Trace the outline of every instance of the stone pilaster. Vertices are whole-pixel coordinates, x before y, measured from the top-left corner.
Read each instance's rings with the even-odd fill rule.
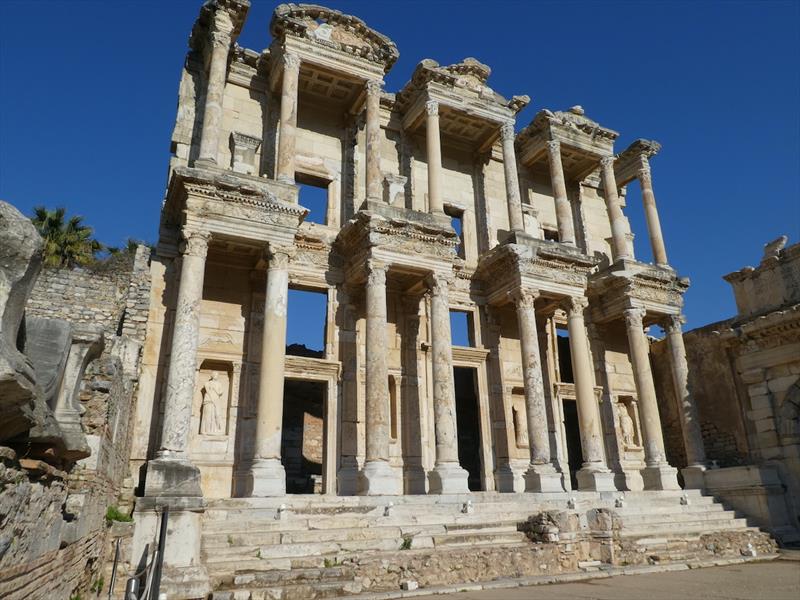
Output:
[[[668,261],[653,189],[650,167],[646,157],[642,157],[643,166],[638,172],[638,177],[640,184],[643,204],[654,261],[658,266],[668,266]]]
[[[429,473],[429,492],[440,494],[468,493],[468,472],[460,466],[458,455],[456,408],[452,360],[452,349],[448,293],[448,279],[441,274],[435,273],[429,278],[429,287],[431,295],[431,339],[433,394],[436,446],[436,460],[434,469]]]
[[[222,119],[222,111],[227,69],[227,60],[232,41],[231,35],[234,27],[229,13],[224,10],[217,10],[214,15],[214,19],[208,42],[211,49],[209,69],[206,85],[206,92],[198,163],[217,164],[217,156],[219,149],[219,138]]]
[[[359,478],[359,493],[365,495],[397,495],[402,493],[402,473],[389,465],[390,425],[390,406],[389,402],[386,334],[387,316],[386,281],[387,266],[374,260],[369,260],[367,265],[368,273],[366,287],[366,342],[365,346],[366,364],[366,461]]]
[[[381,201],[383,193],[383,184],[381,175],[380,158],[381,154],[380,143],[380,100],[382,81],[372,80],[366,83],[366,188],[366,196],[368,200]]]
[[[286,490],[285,473],[281,460],[282,421],[284,397],[284,378],[288,289],[288,272],[289,262],[294,251],[294,247],[269,244],[266,255],[268,261],[262,336],[262,346],[259,379],[255,443],[255,455],[250,468],[251,486],[250,495],[254,497],[278,496],[284,495]]]
[[[199,339],[199,316],[202,297],[209,234],[204,231],[183,231],[184,241],[181,247],[181,257],[180,276],[170,352],[166,396],[163,400],[164,408],[160,440],[155,459],[148,462],[145,496],[163,496],[202,497],[199,469],[189,461],[187,452],[190,432],[192,406],[197,366],[197,354]]]
[[[601,159],[601,176],[603,184],[607,208],[611,226],[613,251],[615,260],[630,259],[627,240],[627,223],[621,207],[614,171],[614,156],[606,156]]]
[[[568,330],[582,450],[584,462],[577,474],[579,489],[583,490],[606,491],[614,491],[613,473],[607,468],[603,451],[603,442],[599,410],[593,384],[592,365],[584,316],[584,311],[589,303],[584,297],[570,297],[565,307],[568,314]]]
[[[526,403],[527,425],[530,454],[530,465],[525,475],[526,491],[537,492],[553,492],[564,491],[561,474],[556,471],[552,464],[547,412],[534,304],[539,292],[527,290],[515,292],[513,299],[516,304],[521,347],[524,387]]]
[[[575,246],[575,235],[572,208],[568,197],[560,150],[560,142],[556,141],[547,141],[548,159],[556,211],[556,216],[560,242]]]
[[[288,53],[283,55],[283,77],[282,81],[277,164],[276,179],[282,182],[293,184],[295,179],[296,139],[297,114],[300,59],[297,55]]]
[[[644,332],[643,326],[644,308],[631,308],[624,311],[627,334],[643,430],[643,442],[646,466],[642,473],[645,489],[679,489],[676,470],[667,463],[655,388],[649,358],[649,343]]]
[[[514,145],[514,122],[510,121],[501,125],[501,133],[505,181],[509,219],[509,229],[513,232],[523,232],[525,231],[521,200]]]
[[[686,487],[697,488],[704,488],[704,473],[706,469],[706,457],[699,418],[698,411],[688,385],[688,367],[684,342],[681,327],[682,317],[678,315],[670,315],[663,324],[666,333],[669,355],[670,366],[681,424],[687,460],[687,467],[682,470]]]
[[[428,195],[429,213],[438,214],[443,213],[443,202],[441,194],[441,180],[442,174],[440,130],[439,126],[438,101],[426,101],[426,113],[427,117],[426,126],[427,157],[428,169]]]

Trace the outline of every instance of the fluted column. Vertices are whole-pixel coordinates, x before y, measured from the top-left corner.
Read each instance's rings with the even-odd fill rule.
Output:
[[[687,461],[687,467],[682,470],[686,487],[700,488],[704,487],[704,472],[706,468],[706,456],[698,412],[688,384],[688,367],[684,342],[681,328],[682,320],[681,315],[670,315],[663,324],[666,334],[671,371],[681,424]]]
[[[624,311],[627,334],[643,430],[643,442],[646,467],[642,473],[645,489],[678,489],[676,471],[667,463],[656,394],[649,357],[649,343],[643,329],[644,308],[631,308]]]
[[[560,151],[560,141],[555,141],[547,141],[548,157],[552,186],[555,202],[556,216],[560,243],[575,245],[575,234],[572,209],[568,196]]]
[[[601,425],[598,402],[594,389],[592,371],[592,362],[584,317],[584,311],[589,304],[584,297],[570,297],[567,302],[569,343],[575,390],[582,451],[584,462],[577,474],[578,483],[580,490],[610,491],[614,490],[613,475],[607,467],[605,461]]]
[[[668,266],[668,261],[653,190],[651,174],[649,163],[645,157],[642,157],[643,165],[638,173],[644,209],[653,256],[655,263],[660,266]]]
[[[607,208],[611,226],[613,250],[615,260],[626,259],[630,258],[626,235],[627,231],[626,220],[621,207],[614,171],[614,156],[606,156],[601,159],[601,176],[603,184]]]
[[[514,144],[514,122],[510,121],[501,125],[501,133],[505,181],[509,219],[509,227],[512,232],[524,232],[524,224],[519,185]]]
[[[368,270],[366,288],[366,342],[365,346],[366,366],[366,461],[359,478],[359,493],[366,495],[396,495],[402,493],[402,476],[399,470],[389,465],[390,421],[386,335],[387,317],[386,282],[386,265],[370,259],[367,265]]]
[[[438,102],[430,100],[426,102],[426,112],[427,116],[426,125],[427,158],[428,170],[428,194],[429,212],[433,214],[443,214],[443,202],[441,191],[442,166],[441,159],[441,146],[439,124]]]
[[[435,468],[429,474],[429,493],[447,494],[468,492],[468,472],[460,466],[458,452],[456,406],[452,360],[452,349],[447,278],[441,274],[433,273],[429,280],[429,287],[431,295],[431,341],[433,394],[436,446],[436,459]]]
[[[529,447],[530,453],[530,464],[525,476],[526,482],[526,491],[537,492],[548,492],[563,491],[562,476],[553,468],[549,438],[549,431],[544,387],[534,304],[538,295],[538,291],[526,290],[519,290],[512,296],[516,305],[520,337]]]
[[[202,496],[199,471],[189,460],[187,452],[191,425],[191,417],[197,367],[197,354],[199,339],[199,317],[209,236],[208,232],[195,230],[185,230],[181,251],[180,276],[170,352],[166,396],[163,401],[164,406],[160,440],[155,460],[149,461],[146,482],[146,496]]]
[[[366,196],[368,200],[380,201],[382,197],[382,183],[380,163],[381,156],[380,133],[380,98],[382,82],[377,80],[371,80],[366,83]]]
[[[255,443],[255,456],[250,468],[252,483],[251,495],[256,497],[284,495],[286,490],[285,473],[281,460],[282,421],[284,398],[284,378],[288,290],[288,266],[294,247],[269,244],[266,254],[268,262],[263,320],[261,360],[259,378]]]
[[[283,77],[282,81],[280,115],[277,166],[277,180],[287,183],[294,183],[295,178],[296,138],[298,90],[300,59],[297,55],[287,53],[282,56],[283,66]]]
[[[233,24],[230,16],[226,10],[217,10],[214,15],[214,19],[212,29],[209,35],[209,42],[211,46],[211,55],[206,88],[206,92],[198,162],[216,164],[219,147],[219,137],[222,119],[223,103],[227,69],[227,60],[232,41]]]

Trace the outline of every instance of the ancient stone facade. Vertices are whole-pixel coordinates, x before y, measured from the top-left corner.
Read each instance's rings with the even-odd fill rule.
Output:
[[[733,286],[738,313],[735,317],[688,332],[684,335],[692,367],[689,383],[696,402],[708,458],[713,468],[706,472],[706,488],[769,529],[785,542],[800,541],[800,411],[800,243],[786,247],[787,237],[781,237],[767,245],[758,267],[746,267],[723,277]],[[656,371],[665,370],[664,347],[659,343],[654,346]],[[664,389],[663,405],[667,415],[673,413],[674,400],[669,389]],[[674,452],[677,465],[685,464],[679,452]],[[667,419],[666,431],[674,430]]]

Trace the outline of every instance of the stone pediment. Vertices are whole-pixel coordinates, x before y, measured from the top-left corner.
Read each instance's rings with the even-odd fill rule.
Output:
[[[359,18],[336,10],[313,4],[297,4],[291,3],[280,5],[275,9],[270,26],[270,31],[274,39],[280,39],[288,35],[306,39],[314,43],[333,48],[364,59],[382,64],[387,72],[400,56],[395,44],[389,38],[369,27]]]

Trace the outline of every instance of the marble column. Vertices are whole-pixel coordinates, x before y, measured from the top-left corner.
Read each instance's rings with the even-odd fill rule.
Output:
[[[510,121],[501,125],[501,135],[503,154],[503,158],[505,181],[509,219],[509,229],[513,232],[524,232],[525,229],[522,208],[515,152],[514,143],[514,122]]]
[[[428,281],[431,297],[431,342],[433,395],[436,447],[436,456],[435,467],[429,474],[429,492],[437,494],[468,493],[468,472],[459,465],[455,391],[453,373],[451,336],[447,278],[443,274],[433,273]]]
[[[671,371],[683,436],[687,461],[687,467],[681,470],[687,487],[703,489],[704,485],[704,473],[706,469],[706,458],[698,411],[688,385],[688,367],[684,342],[682,332],[682,317],[678,315],[669,315],[663,325],[666,333]]]
[[[425,103],[427,116],[426,127],[427,156],[428,170],[428,196],[429,212],[433,214],[443,214],[443,201],[441,193],[442,166],[441,159],[441,145],[439,123],[438,102],[430,100]]]
[[[592,372],[592,362],[584,317],[584,311],[588,305],[586,298],[580,297],[569,297],[567,304],[569,342],[574,381],[582,452],[584,462],[577,474],[579,490],[608,491],[615,490],[613,475],[606,465],[603,449],[603,437],[598,402],[594,388]]]
[[[390,428],[390,402],[388,385],[387,349],[386,330],[387,322],[386,265],[371,259],[367,265],[368,274],[366,285],[366,342],[365,346],[366,368],[366,404],[365,409],[366,431],[366,458],[364,467],[359,476],[359,493],[363,495],[402,495],[402,475],[399,470],[389,464]]]
[[[560,141],[549,141],[547,144],[549,165],[553,192],[555,201],[556,217],[560,242],[574,246],[576,242],[572,210],[571,204],[568,197],[560,150]]]
[[[601,159],[601,175],[609,218],[611,227],[613,252],[615,261],[630,258],[627,240],[627,221],[623,213],[617,187],[614,171],[614,156],[606,156]]]
[[[297,55],[288,53],[283,55],[283,73],[281,95],[278,150],[276,179],[281,182],[293,184],[295,180],[296,138],[298,93],[298,88],[300,64],[300,60]]]
[[[539,291],[519,290],[512,296],[516,305],[520,337],[530,459],[530,465],[525,475],[526,491],[535,492],[555,492],[564,491],[561,474],[556,471],[552,463],[545,393],[534,304]]]
[[[655,263],[660,266],[668,266],[668,261],[653,190],[651,174],[649,163],[646,158],[642,157],[643,165],[638,172],[643,204],[653,256]]]
[[[371,80],[366,82],[366,196],[369,201],[381,201],[383,194],[383,186],[380,161],[381,157],[380,106],[380,98],[382,86],[382,82],[378,80]]]
[[[286,493],[285,473],[281,460],[282,421],[284,398],[284,377],[288,289],[288,266],[294,247],[269,244],[265,255],[268,261],[263,320],[261,359],[259,377],[255,440],[255,455],[249,469],[251,481],[250,495],[254,497],[279,496]]]
[[[145,496],[180,496],[197,497],[202,496],[199,469],[189,461],[188,448],[197,366],[197,355],[199,340],[199,320],[209,235],[206,231],[185,230],[181,253],[180,275],[169,360],[166,395],[163,401],[164,406],[160,440],[155,459],[148,462]]]
[[[646,466],[642,473],[645,489],[665,490],[670,489],[679,489],[676,470],[667,463],[656,394],[649,356],[649,343],[643,330],[643,320],[646,311],[642,308],[631,308],[624,311],[625,320],[631,360],[638,399],[638,403],[643,430],[643,442]]]
[[[217,10],[214,15],[213,27],[208,39],[211,49],[209,69],[206,85],[206,91],[198,162],[201,167],[202,163],[216,165],[219,148],[219,137],[223,114],[223,102],[227,70],[227,61],[232,41],[233,24],[229,13],[224,10]]]

